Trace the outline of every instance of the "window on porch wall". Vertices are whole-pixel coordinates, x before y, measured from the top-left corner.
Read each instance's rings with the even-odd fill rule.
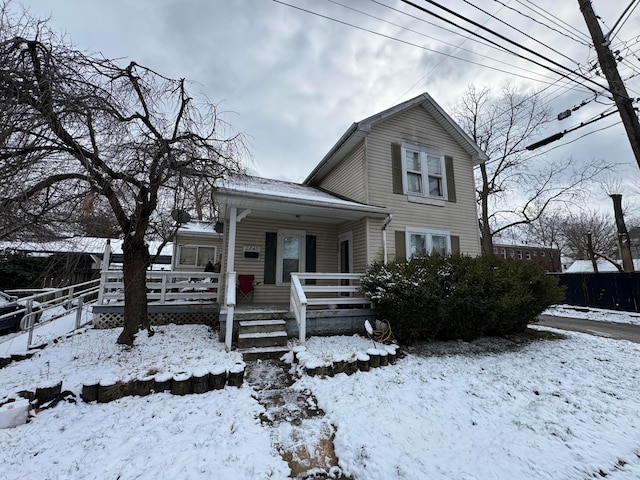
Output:
[[[179,265],[183,266],[203,267],[210,261],[215,264],[216,247],[197,246],[189,245],[181,245],[179,253]]]

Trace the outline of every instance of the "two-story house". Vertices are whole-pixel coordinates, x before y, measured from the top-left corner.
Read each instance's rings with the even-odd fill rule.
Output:
[[[215,246],[221,261],[221,336],[235,328],[226,321],[238,316],[239,306],[291,305],[300,294],[312,307],[314,295],[327,297],[331,278],[343,289],[332,296],[324,307],[339,311],[358,295],[354,279],[335,274],[363,273],[369,263],[435,251],[444,255],[457,252],[474,256],[480,254],[473,167],[488,159],[479,148],[429,95],[425,93],[351,125],[343,135],[301,184],[250,176],[228,178],[221,182],[214,193],[223,226],[220,238],[209,243]],[[239,275],[251,279],[250,297],[242,303],[236,287]]]

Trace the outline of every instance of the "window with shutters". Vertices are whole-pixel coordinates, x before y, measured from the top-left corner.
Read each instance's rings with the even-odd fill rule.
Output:
[[[422,147],[410,144],[402,144],[402,158],[403,190],[407,195],[441,199],[447,199],[447,186],[444,153],[440,151],[426,147]]]
[[[449,231],[426,229],[407,227],[405,241],[406,239],[406,251],[409,257],[417,255],[425,255],[437,253],[443,256],[451,254],[451,237]]]

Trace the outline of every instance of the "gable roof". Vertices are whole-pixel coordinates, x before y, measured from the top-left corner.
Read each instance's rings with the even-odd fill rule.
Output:
[[[218,182],[215,193],[216,199],[225,205],[248,209],[254,212],[269,212],[270,215],[277,214],[292,216],[296,218],[303,217],[332,222],[343,220],[354,220],[367,216],[384,218],[392,212],[389,208],[365,204],[346,199],[312,186],[255,176],[242,175],[228,177]]]
[[[427,92],[388,109],[371,116],[359,122],[353,123],[302,183],[311,184],[318,182],[330,171],[370,133],[373,126],[395,115],[420,105],[428,111],[434,118],[471,156],[474,166],[488,160],[487,156],[480,148],[461,128],[433,99]]]

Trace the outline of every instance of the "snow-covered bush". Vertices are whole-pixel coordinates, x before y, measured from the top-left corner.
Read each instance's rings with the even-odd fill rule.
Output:
[[[472,339],[481,335],[500,335],[522,331],[549,305],[560,302],[564,298],[563,291],[557,285],[557,280],[547,275],[536,265],[513,260],[483,257],[475,258],[457,255],[446,257],[432,255],[412,258],[408,261],[371,264],[362,281],[362,290],[372,302],[380,317],[391,321],[394,332],[400,341],[407,342],[426,339]]]

